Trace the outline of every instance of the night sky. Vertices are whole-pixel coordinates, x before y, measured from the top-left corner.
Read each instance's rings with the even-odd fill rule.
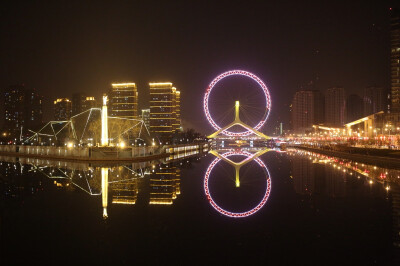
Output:
[[[265,129],[269,133],[281,119],[286,124],[289,120],[289,105],[295,91],[313,81],[315,88],[324,91],[331,86],[343,86],[348,93],[362,93],[365,86],[376,85],[389,89],[389,9],[395,1],[280,1],[197,1],[125,1],[47,1],[9,1],[0,7],[0,86],[4,88],[10,85],[24,83],[27,87],[35,88],[47,98],[46,119],[52,119],[51,101],[58,97],[71,97],[73,92],[81,92],[98,97],[108,90],[112,82],[132,81],[137,83],[139,91],[139,108],[148,107],[148,82],[159,81],[171,81],[181,91],[183,124],[185,128],[192,127],[204,133],[211,133],[202,110],[203,95],[208,84],[218,74],[231,69],[241,69],[250,71],[262,78],[269,88],[272,98],[272,113]]]

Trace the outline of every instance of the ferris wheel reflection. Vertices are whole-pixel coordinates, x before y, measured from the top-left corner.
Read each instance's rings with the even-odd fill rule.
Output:
[[[269,151],[271,150],[267,148],[267,149],[260,150],[254,153],[251,153],[248,151],[240,149],[230,150],[221,154],[217,151],[210,151],[210,153],[217,157],[210,164],[206,171],[204,179],[204,190],[207,198],[212,207],[221,214],[233,218],[241,218],[250,216],[254,214],[264,207],[269,197],[271,189],[271,180],[269,171],[267,167],[263,161],[259,157]],[[261,200],[255,207],[247,211],[239,212],[235,212],[226,210],[218,205],[213,198],[210,192],[209,183],[214,167],[221,161],[223,161],[234,167],[235,171],[235,183],[236,187],[240,187],[240,168],[246,164],[253,161],[260,166],[265,176],[266,182],[265,191]],[[241,156],[245,158],[239,162],[235,162],[229,158],[233,156]]]

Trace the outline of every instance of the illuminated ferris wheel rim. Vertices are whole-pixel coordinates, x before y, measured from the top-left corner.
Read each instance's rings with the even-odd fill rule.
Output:
[[[234,212],[228,211],[220,207],[213,199],[210,193],[208,185],[209,178],[212,171],[215,165],[222,159],[216,158],[210,165],[207,170],[205,175],[204,184],[204,189],[208,200],[213,208],[220,213],[226,216],[233,218],[240,218],[247,217],[254,214],[260,210],[266,203],[269,197],[271,188],[271,182],[270,175],[268,169],[265,165],[262,160],[258,158],[253,159],[266,171],[268,175],[267,180],[267,184],[265,193],[262,199],[258,205],[252,209],[248,211],[242,212]],[[244,151],[230,151],[221,155],[224,157],[228,157],[233,155],[237,155],[252,156],[252,154],[248,152]]]
[[[254,128],[255,130],[259,130],[266,122],[268,118],[271,106],[271,102],[269,92],[267,87],[261,79],[255,75],[247,71],[241,70],[232,70],[223,73],[217,76],[209,85],[206,91],[204,98],[203,106],[206,118],[213,128],[218,131],[222,128],[214,121],[210,113],[209,108],[209,97],[212,90],[217,83],[223,79],[227,77],[235,75],[244,76],[248,77],[255,81],[262,89],[266,99],[265,113],[264,116]],[[228,136],[247,136],[253,133],[249,130],[242,132],[231,132],[225,129],[222,133]]]

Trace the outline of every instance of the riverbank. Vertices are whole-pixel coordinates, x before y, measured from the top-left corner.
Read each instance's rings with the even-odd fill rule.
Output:
[[[65,156],[50,155],[32,154],[26,154],[15,152],[4,152],[0,151],[0,155],[3,156],[28,158],[43,159],[48,159],[61,161],[74,162],[84,162],[88,163],[105,162],[142,162],[146,161],[157,160],[169,157],[172,154],[168,153],[163,153],[159,154],[128,158],[95,158],[87,157]]]
[[[42,159],[50,159],[62,161],[77,162],[139,162],[162,159],[170,157],[172,159],[178,155],[178,158],[182,154],[189,155],[199,153],[207,152],[209,147],[209,143],[191,143],[189,144],[157,146],[127,147],[76,147],[44,146],[16,145],[0,145],[0,155],[14,157],[18,157]]]
[[[359,148],[357,153],[354,152],[354,149],[346,151],[347,150],[335,150],[319,148],[304,146],[299,146],[295,145],[293,146],[289,146],[289,148],[296,148],[309,151],[326,155],[331,156],[352,160],[367,164],[370,164],[385,168],[391,168],[400,169],[400,157],[395,157],[394,155],[390,156],[384,156],[382,152],[377,151],[377,153],[374,153],[373,149],[368,149],[368,151],[364,150],[364,152],[368,152],[368,154],[362,154],[358,152],[363,151]],[[375,154],[381,154],[380,156]]]

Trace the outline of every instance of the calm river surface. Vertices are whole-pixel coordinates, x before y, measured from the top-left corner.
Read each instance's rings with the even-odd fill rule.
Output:
[[[211,154],[200,157],[193,156],[169,161],[157,161],[120,165],[93,165],[21,158],[0,157],[0,215],[1,265],[7,264],[40,262],[48,264],[84,263],[95,264],[177,264],[252,263],[340,265],[346,264],[367,265],[399,265],[400,237],[400,191],[399,187],[400,171],[387,169],[296,150],[285,152],[270,151],[253,160],[245,160],[252,155],[245,151],[227,153],[219,159]]]

